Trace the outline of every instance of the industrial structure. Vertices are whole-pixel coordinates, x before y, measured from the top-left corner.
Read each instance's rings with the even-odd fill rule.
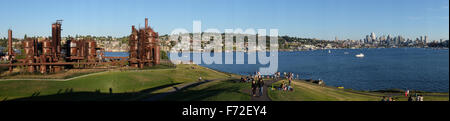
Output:
[[[148,20],[146,17],[145,22],[145,28],[142,28],[138,30],[137,31],[133,25],[132,28],[132,32],[129,39],[129,58],[128,63],[129,61],[130,66],[135,67],[143,68],[145,66],[150,66],[161,63],[160,62],[160,52],[159,37],[158,33],[154,31],[151,27],[148,27]]]
[[[12,64],[15,59],[15,55],[12,45],[12,31],[10,28],[8,31],[8,53],[7,57],[10,65],[11,64]],[[12,70],[13,69],[12,66],[9,66],[9,70]]]
[[[41,73],[58,72],[64,69],[68,69],[76,67],[79,68],[90,68],[100,64],[104,64],[109,63],[100,60],[109,57],[103,57],[102,49],[97,47],[97,43],[91,39],[84,39],[78,40],[70,39],[66,41],[64,45],[61,44],[61,24],[62,20],[58,20],[51,25],[52,33],[51,39],[24,38],[22,42],[25,58],[21,59],[17,59],[12,46],[12,30],[8,30],[8,54],[7,54],[9,63],[5,64],[0,64],[0,66],[8,66],[10,71],[15,67],[21,66],[27,69],[27,72],[39,72]],[[160,52],[158,33],[154,32],[152,28],[148,27],[148,20],[146,17],[145,22],[146,24],[144,28],[137,30],[132,25],[132,31],[129,42],[130,46],[129,53],[129,57],[121,57],[122,61],[128,61],[131,67],[136,67],[143,68],[146,66],[152,66],[160,63],[159,50]],[[117,58],[116,56],[111,58]]]
[[[28,70],[28,72],[33,72],[36,70],[40,71],[41,73],[52,72],[57,72],[63,69],[63,65],[58,65],[48,64],[46,63],[51,63],[64,62],[63,59],[64,59],[61,53],[61,21],[59,20],[52,24],[52,35],[51,39],[37,40],[39,39],[33,38],[23,38],[25,39],[22,43],[25,54],[25,59],[21,60],[20,60],[23,64]]]

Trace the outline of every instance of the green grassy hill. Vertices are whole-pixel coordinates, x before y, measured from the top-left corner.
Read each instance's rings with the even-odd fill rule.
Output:
[[[132,98],[144,97],[148,94],[156,89],[162,89],[168,87],[190,82],[198,80],[200,76],[204,79],[212,79],[227,78],[229,75],[206,68],[195,65],[178,65],[176,68],[166,69],[136,70],[126,71],[116,71],[104,72],[84,77],[66,81],[53,81],[43,80],[39,81],[35,80],[22,80],[0,81],[0,100],[8,99],[8,100],[33,96],[35,101],[38,98],[44,100],[103,100],[102,97],[108,97],[104,100],[122,100],[122,95],[131,94],[135,95]],[[114,94],[122,94],[116,98],[105,96],[101,93],[109,93],[109,88],[111,88]],[[65,94],[58,96],[48,96],[51,95],[55,95],[57,94]],[[130,100],[129,98],[123,100]]]
[[[360,91],[345,89],[339,89],[334,87],[322,86],[308,82],[302,81],[293,81],[292,84],[294,91],[270,90],[268,93],[270,98],[275,101],[380,101],[383,96],[391,97],[395,98],[400,101],[407,101],[407,97],[404,96],[403,93],[384,93],[368,92]],[[421,93],[424,97],[424,101],[448,101],[449,99],[448,93]],[[283,81],[278,81],[280,82],[274,83],[275,86],[279,86]]]
[[[114,71],[107,71],[83,76],[65,81],[37,80],[0,80],[0,100],[17,100],[48,101],[124,101],[147,100],[151,99],[167,101],[250,101],[254,99],[250,95],[250,84],[236,82],[240,76],[220,72],[196,65],[177,65],[177,68],[165,68],[138,70]],[[401,101],[408,100],[402,93],[388,93],[359,91],[348,89],[339,89],[335,87],[323,86],[304,81],[297,81],[292,82],[294,91],[289,92],[278,90],[270,90],[268,86],[268,98],[274,101],[380,101],[383,96],[391,96]],[[448,93],[421,93],[424,97],[424,101],[449,101]],[[177,87],[182,87],[187,86],[172,93],[166,93]],[[204,80],[212,80],[196,84],[200,76]],[[272,84],[277,86],[283,81],[279,81]],[[168,94],[161,97],[157,97],[162,94]],[[111,87],[112,93],[108,93]]]

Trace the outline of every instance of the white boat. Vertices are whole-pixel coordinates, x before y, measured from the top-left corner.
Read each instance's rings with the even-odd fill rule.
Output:
[[[364,54],[362,53],[355,55],[356,57],[360,58],[364,57]]]
[[[331,53],[331,50],[328,50],[328,53]]]

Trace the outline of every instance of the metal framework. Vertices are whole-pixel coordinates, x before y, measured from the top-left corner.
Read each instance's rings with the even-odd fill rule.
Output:
[[[158,64],[160,64],[160,48],[159,37],[158,33],[154,31],[151,27],[148,27],[148,20],[146,17],[145,22],[145,28],[142,28],[138,30],[137,31],[133,25],[132,27],[132,31],[129,40],[129,62],[130,66],[135,67],[143,68],[146,66],[150,66]]]
[[[132,31],[129,42],[129,57],[103,57],[103,53],[97,54],[97,51],[102,49],[97,47],[97,43],[91,39],[87,39],[75,40],[71,39],[67,40],[65,45],[61,45],[61,30],[62,20],[58,20],[52,24],[52,35],[51,39],[24,38],[22,42],[23,48],[25,52],[25,58],[16,60],[14,51],[12,45],[12,30],[8,30],[8,64],[0,64],[0,66],[8,66],[10,71],[12,71],[14,67],[20,66],[24,66],[28,72],[41,72],[39,73],[58,72],[65,68],[71,68],[75,65],[83,65],[83,67],[92,67],[99,64],[118,63],[116,62],[103,62],[98,59],[99,55],[102,58],[128,60],[130,66],[135,67],[143,68],[146,66],[152,66],[156,64],[160,64],[160,53],[159,37],[158,33],[148,26],[148,20],[146,17],[145,22],[146,24],[144,28],[137,30],[132,25]],[[61,50],[65,50],[63,54]]]

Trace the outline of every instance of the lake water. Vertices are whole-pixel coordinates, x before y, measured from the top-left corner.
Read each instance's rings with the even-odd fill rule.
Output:
[[[129,53],[127,52],[104,52],[104,56],[107,57],[128,57],[129,55]]]
[[[408,89],[437,92],[448,92],[449,88],[449,51],[441,49],[407,48],[376,48],[374,49],[341,49],[331,50],[331,53],[327,50],[302,51],[292,52],[279,52],[279,62],[278,71],[283,72],[292,72],[299,75],[303,79],[323,79],[327,85],[336,86],[343,86],[347,88],[362,90],[401,89]],[[201,64],[199,65],[226,72],[247,75],[258,70],[261,67],[265,67],[268,65],[254,64],[213,64],[209,65]],[[365,57],[361,58],[354,57],[360,53],[364,53]]]

